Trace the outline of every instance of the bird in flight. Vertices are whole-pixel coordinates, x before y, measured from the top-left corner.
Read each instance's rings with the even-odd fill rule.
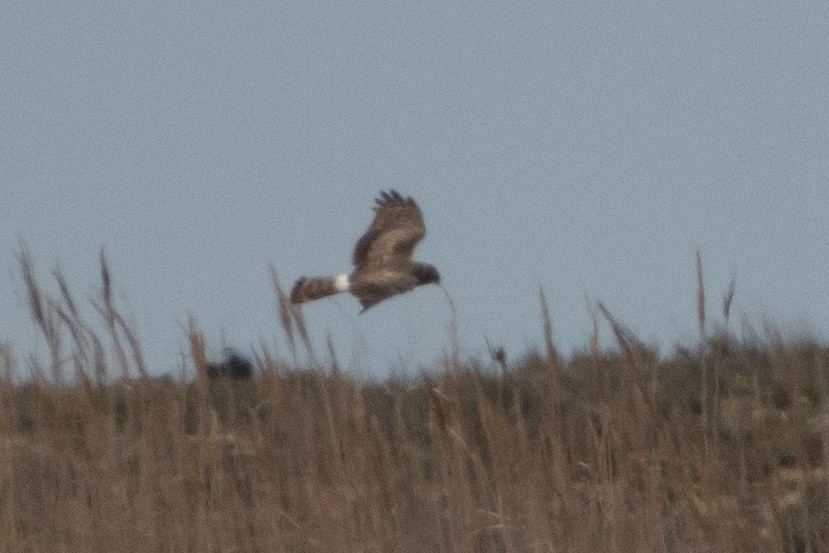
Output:
[[[413,250],[425,235],[425,227],[421,211],[412,197],[405,198],[395,191],[386,192],[381,192],[381,197],[376,199],[375,214],[370,227],[356,243],[352,258],[353,268],[352,272],[333,277],[301,277],[295,283],[291,293],[291,303],[298,304],[340,293],[349,293],[358,299],[363,307],[363,311],[392,296],[412,290],[416,286],[432,283],[440,284],[440,275],[433,265],[412,261]]]

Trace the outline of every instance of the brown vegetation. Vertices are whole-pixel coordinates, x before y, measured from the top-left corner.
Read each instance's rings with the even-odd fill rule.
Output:
[[[49,362],[28,358],[28,379],[15,378],[12,355],[0,348],[0,532],[0,551],[153,551],[574,552],[825,551],[829,549],[829,413],[826,409],[828,349],[813,342],[785,343],[768,331],[763,339],[706,332],[701,262],[698,267],[700,345],[664,358],[631,335],[603,305],[596,306],[594,324],[606,321],[617,339],[617,352],[599,350],[597,333],[586,351],[565,361],[556,352],[544,295],[541,299],[545,352],[510,364],[503,349],[493,352],[494,361],[465,362],[449,358],[431,374],[407,381],[362,382],[343,375],[333,366],[301,370],[261,352],[255,379],[208,379],[204,340],[194,322],[189,329],[191,379],[152,379],[144,366],[139,344],[113,305],[110,276],[102,256],[103,292],[94,302],[108,335],[100,338],[82,318],[62,277],[56,273],[60,296],[49,299],[39,286],[26,255],[20,257],[33,317],[49,347]],[[290,346],[311,348],[301,316],[289,306],[275,280],[281,320]],[[727,317],[734,288],[723,305]]]

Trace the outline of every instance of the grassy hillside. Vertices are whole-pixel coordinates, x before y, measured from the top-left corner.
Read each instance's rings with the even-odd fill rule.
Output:
[[[664,355],[642,344],[599,305],[595,321],[609,324],[618,342],[615,351],[600,351],[596,339],[568,361],[556,353],[542,296],[546,350],[512,363],[498,350],[490,360],[466,361],[448,358],[429,374],[407,381],[368,383],[351,379],[325,363],[304,370],[261,352],[254,379],[209,378],[203,340],[195,322],[189,331],[191,378],[179,381],[149,378],[139,345],[113,304],[109,274],[102,259],[102,291],[94,303],[105,330],[97,333],[81,317],[71,293],[58,273],[59,297],[47,297],[33,277],[28,257],[21,258],[33,318],[49,347],[48,359],[29,358],[18,368],[7,350],[0,351],[0,551],[159,551],[572,552],[829,551],[829,413],[826,409],[828,348],[810,341],[786,343],[769,331],[751,337],[702,332],[699,347]],[[285,338],[294,349],[309,347],[301,315],[291,309],[277,285]],[[700,329],[706,329],[700,267]]]

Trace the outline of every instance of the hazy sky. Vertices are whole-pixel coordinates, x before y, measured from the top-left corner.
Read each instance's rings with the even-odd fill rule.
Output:
[[[565,353],[584,346],[592,326],[584,298],[601,301],[642,339],[668,349],[695,336],[695,247],[702,252],[712,318],[721,320],[719,302],[733,275],[737,284],[734,311],[760,326],[766,316],[786,332],[810,331],[825,339],[829,313],[829,3],[671,3],[659,1],[623,4],[386,2],[201,3],[8,2],[0,19],[0,259],[0,340],[11,343],[19,359],[37,342],[16,257],[22,240],[32,252],[42,284],[54,291],[50,271],[59,266],[80,297],[92,296],[99,285],[98,250],[106,248],[119,301],[138,331],[154,372],[176,370],[188,314],[195,316],[216,355],[227,345],[248,353],[263,340],[288,355],[278,324],[268,269],[273,264],[287,289],[298,276],[347,272],[353,244],[371,221],[373,197],[391,187],[418,200],[429,229],[415,256],[436,265],[457,307],[462,354],[485,353],[484,337],[516,356],[542,343],[538,286],[543,285],[550,304],[556,341]],[[425,287],[361,314],[350,296],[306,305],[306,319],[321,352],[329,333],[345,365],[356,373],[415,369],[447,352],[450,310],[440,288]]]

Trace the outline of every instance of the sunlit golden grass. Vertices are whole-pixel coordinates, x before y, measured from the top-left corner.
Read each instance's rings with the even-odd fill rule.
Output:
[[[701,261],[697,266],[700,344],[665,355],[642,343],[602,304],[590,305],[595,331],[585,350],[565,361],[555,349],[552,318],[541,290],[539,316],[545,349],[513,362],[503,350],[493,350],[493,359],[462,361],[453,354],[427,375],[373,384],[348,377],[314,353],[300,313],[291,308],[274,274],[276,307],[293,360],[280,360],[264,348],[256,357],[257,377],[251,380],[208,379],[206,347],[196,321],[190,323],[181,378],[153,379],[141,356],[141,346],[113,302],[111,274],[102,255],[102,290],[92,301],[99,321],[86,321],[61,274],[54,273],[59,293],[51,298],[38,283],[27,254],[20,257],[32,317],[46,344],[46,360],[31,354],[21,362],[0,346],[0,551],[159,551],[572,552],[829,551],[829,414],[825,402],[829,349],[813,341],[787,343],[770,331],[745,336],[707,328]],[[598,332],[607,323],[618,345],[612,352],[599,349]],[[730,288],[723,305],[726,321],[735,290]],[[299,358],[311,359],[309,368],[297,366]]]

